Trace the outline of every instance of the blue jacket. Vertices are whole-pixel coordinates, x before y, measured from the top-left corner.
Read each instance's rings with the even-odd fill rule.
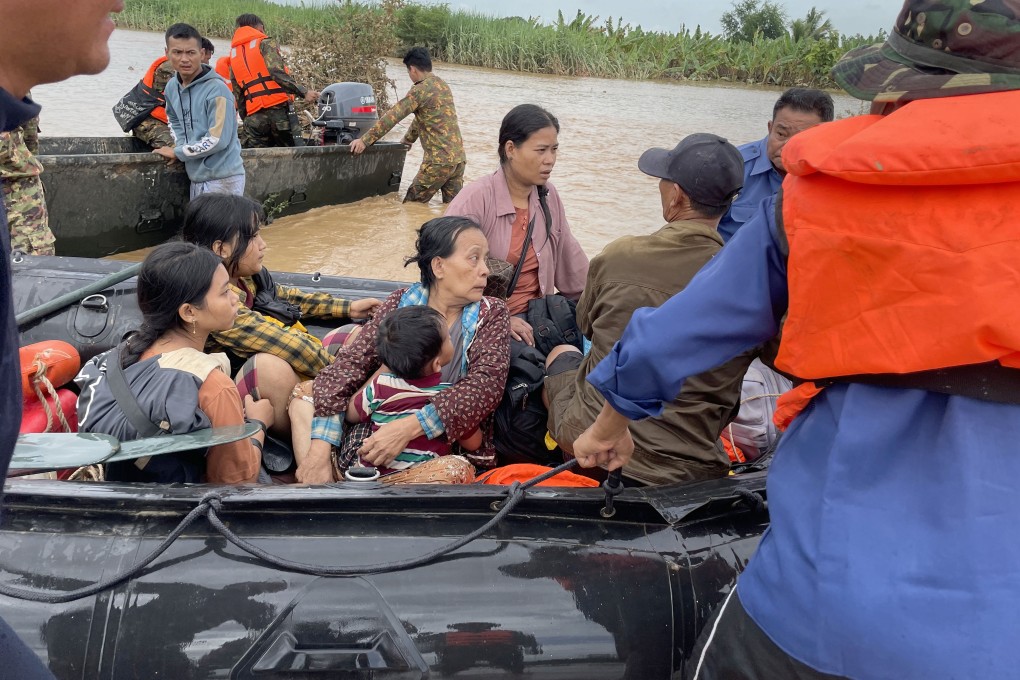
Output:
[[[744,159],[744,180],[742,190],[721,220],[718,229],[724,241],[728,242],[742,225],[749,220],[762,200],[776,195],[782,184],[782,177],[767,156],[767,137],[739,146],[738,150]]]
[[[9,230],[4,202],[0,200],[0,374],[0,479],[5,478],[18,434],[22,411],[21,381],[18,354],[14,351],[18,346],[18,337],[11,295],[10,243]],[[22,642],[15,631],[0,618],[0,658],[3,664],[2,675],[23,680],[54,680],[52,675],[33,652]],[[0,87],[0,132],[10,131],[39,114],[39,107],[28,99],[18,100]]]
[[[0,473],[5,477],[18,433],[22,410],[20,368],[18,356],[14,350],[18,347],[18,337],[11,294],[12,288],[10,262],[10,236],[4,201],[0,200],[0,291],[0,373],[0,411],[4,414],[0,418]],[[18,100],[0,87],[0,132],[10,131],[39,113],[40,108],[28,99]]]
[[[196,183],[226,178],[244,174],[232,93],[219,75],[205,64],[201,74],[186,87],[182,87],[179,76],[175,75],[167,84],[164,93],[168,118],[176,143],[174,151],[178,159],[184,162],[190,180]]]
[[[858,678],[1016,678],[1020,655],[1015,635],[1020,628],[1020,553],[1015,507],[1020,479],[1020,459],[1015,450],[1020,437],[1020,407],[917,390],[848,383],[825,388],[795,420],[781,441],[767,479],[771,525],[739,581],[738,595],[748,614],[782,650],[822,673]],[[657,309],[637,309],[617,346],[587,377],[616,410],[633,419],[657,415],[685,380],[773,337],[787,306],[786,264],[778,245],[773,199],[763,201],[729,244],[678,294]]]

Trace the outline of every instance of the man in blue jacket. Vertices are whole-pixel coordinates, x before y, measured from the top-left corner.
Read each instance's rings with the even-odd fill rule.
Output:
[[[195,28],[186,24],[176,24],[167,31],[166,54],[176,74],[168,83],[164,91],[168,119],[175,141],[174,148],[160,148],[152,151],[170,161],[181,160],[191,181],[191,199],[203,193],[215,192],[244,195],[245,177],[232,94],[220,76],[202,60],[201,36]]]
[[[774,105],[772,118],[768,125],[768,134],[762,139],[744,144],[738,147],[744,161],[743,189],[719,223],[718,230],[724,242],[728,242],[742,225],[749,220],[762,200],[772,197],[778,192],[786,172],[782,162],[781,153],[787,141],[798,133],[834,118],[834,105],[830,95],[822,90],[803,88],[790,88],[783,93]]]
[[[608,405],[573,447],[583,464],[623,465],[633,449],[627,422],[658,414],[687,378],[773,336],[786,315],[777,364],[810,381],[795,388],[801,398],[768,473],[769,530],[687,661],[687,677],[695,680],[1015,678],[1020,664],[1020,553],[1015,506],[1020,486],[1020,377],[1015,292],[1020,231],[1020,132],[1014,121],[1020,102],[1020,1],[906,0],[886,44],[857,48],[834,67],[833,78],[856,98],[873,101],[872,114],[826,124],[802,133],[783,150],[788,174],[779,197],[761,202],[749,221],[685,289],[658,308],[637,310],[614,350],[587,376]]]
[[[39,114],[39,106],[27,98],[28,90],[39,84],[57,82],[75,75],[98,73],[106,68],[110,58],[107,42],[114,28],[110,13],[122,11],[122,0],[78,0],[69,3],[64,0],[0,0],[0,132],[11,130]],[[22,402],[17,352],[18,340],[11,294],[10,246],[9,229],[3,202],[0,202],[0,350],[0,479],[5,478],[19,428]],[[22,680],[39,680],[52,678],[37,656],[27,649],[7,624],[0,620],[0,677]]]

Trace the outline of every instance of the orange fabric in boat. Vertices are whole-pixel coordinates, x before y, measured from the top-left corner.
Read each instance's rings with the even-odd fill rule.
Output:
[[[516,482],[524,483],[552,469],[548,467],[534,464],[513,464],[495,468],[478,477],[476,483],[496,485],[510,485]],[[564,471],[547,480],[541,482],[535,486],[560,487],[597,487],[601,485],[598,481],[572,473],[568,471]]]

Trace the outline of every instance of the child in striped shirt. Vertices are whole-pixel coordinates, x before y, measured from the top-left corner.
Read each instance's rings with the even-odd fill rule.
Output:
[[[373,433],[382,425],[404,417],[414,417],[415,412],[425,406],[436,393],[449,385],[441,382],[441,369],[453,359],[454,349],[445,318],[437,311],[427,306],[417,305],[395,309],[382,320],[377,334],[377,349],[382,365],[373,378],[350,401],[346,416],[348,423],[371,421]],[[405,449],[386,467],[378,468],[381,474],[409,468],[417,464],[451,453],[451,444],[445,434],[432,440],[423,434],[410,441]],[[458,442],[465,450],[478,450],[482,441],[481,430],[476,431]]]

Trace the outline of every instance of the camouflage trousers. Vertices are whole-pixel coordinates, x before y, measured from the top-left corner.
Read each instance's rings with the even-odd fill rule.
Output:
[[[434,165],[423,162],[405,195],[404,202],[415,202],[428,203],[437,191],[441,191],[443,203],[450,203],[464,186],[464,172],[466,164],[462,163],[455,165]]]
[[[278,106],[260,110],[246,116],[241,127],[240,134],[242,148],[293,147],[294,141],[287,106]]]
[[[55,255],[55,238],[48,225],[48,214],[41,179],[38,175],[13,179],[2,180],[2,191],[10,229],[11,251],[19,251],[31,255]]]
[[[137,138],[152,147],[153,149],[165,147],[174,147],[175,145],[169,126],[155,118],[150,116],[132,130],[132,134]]]

